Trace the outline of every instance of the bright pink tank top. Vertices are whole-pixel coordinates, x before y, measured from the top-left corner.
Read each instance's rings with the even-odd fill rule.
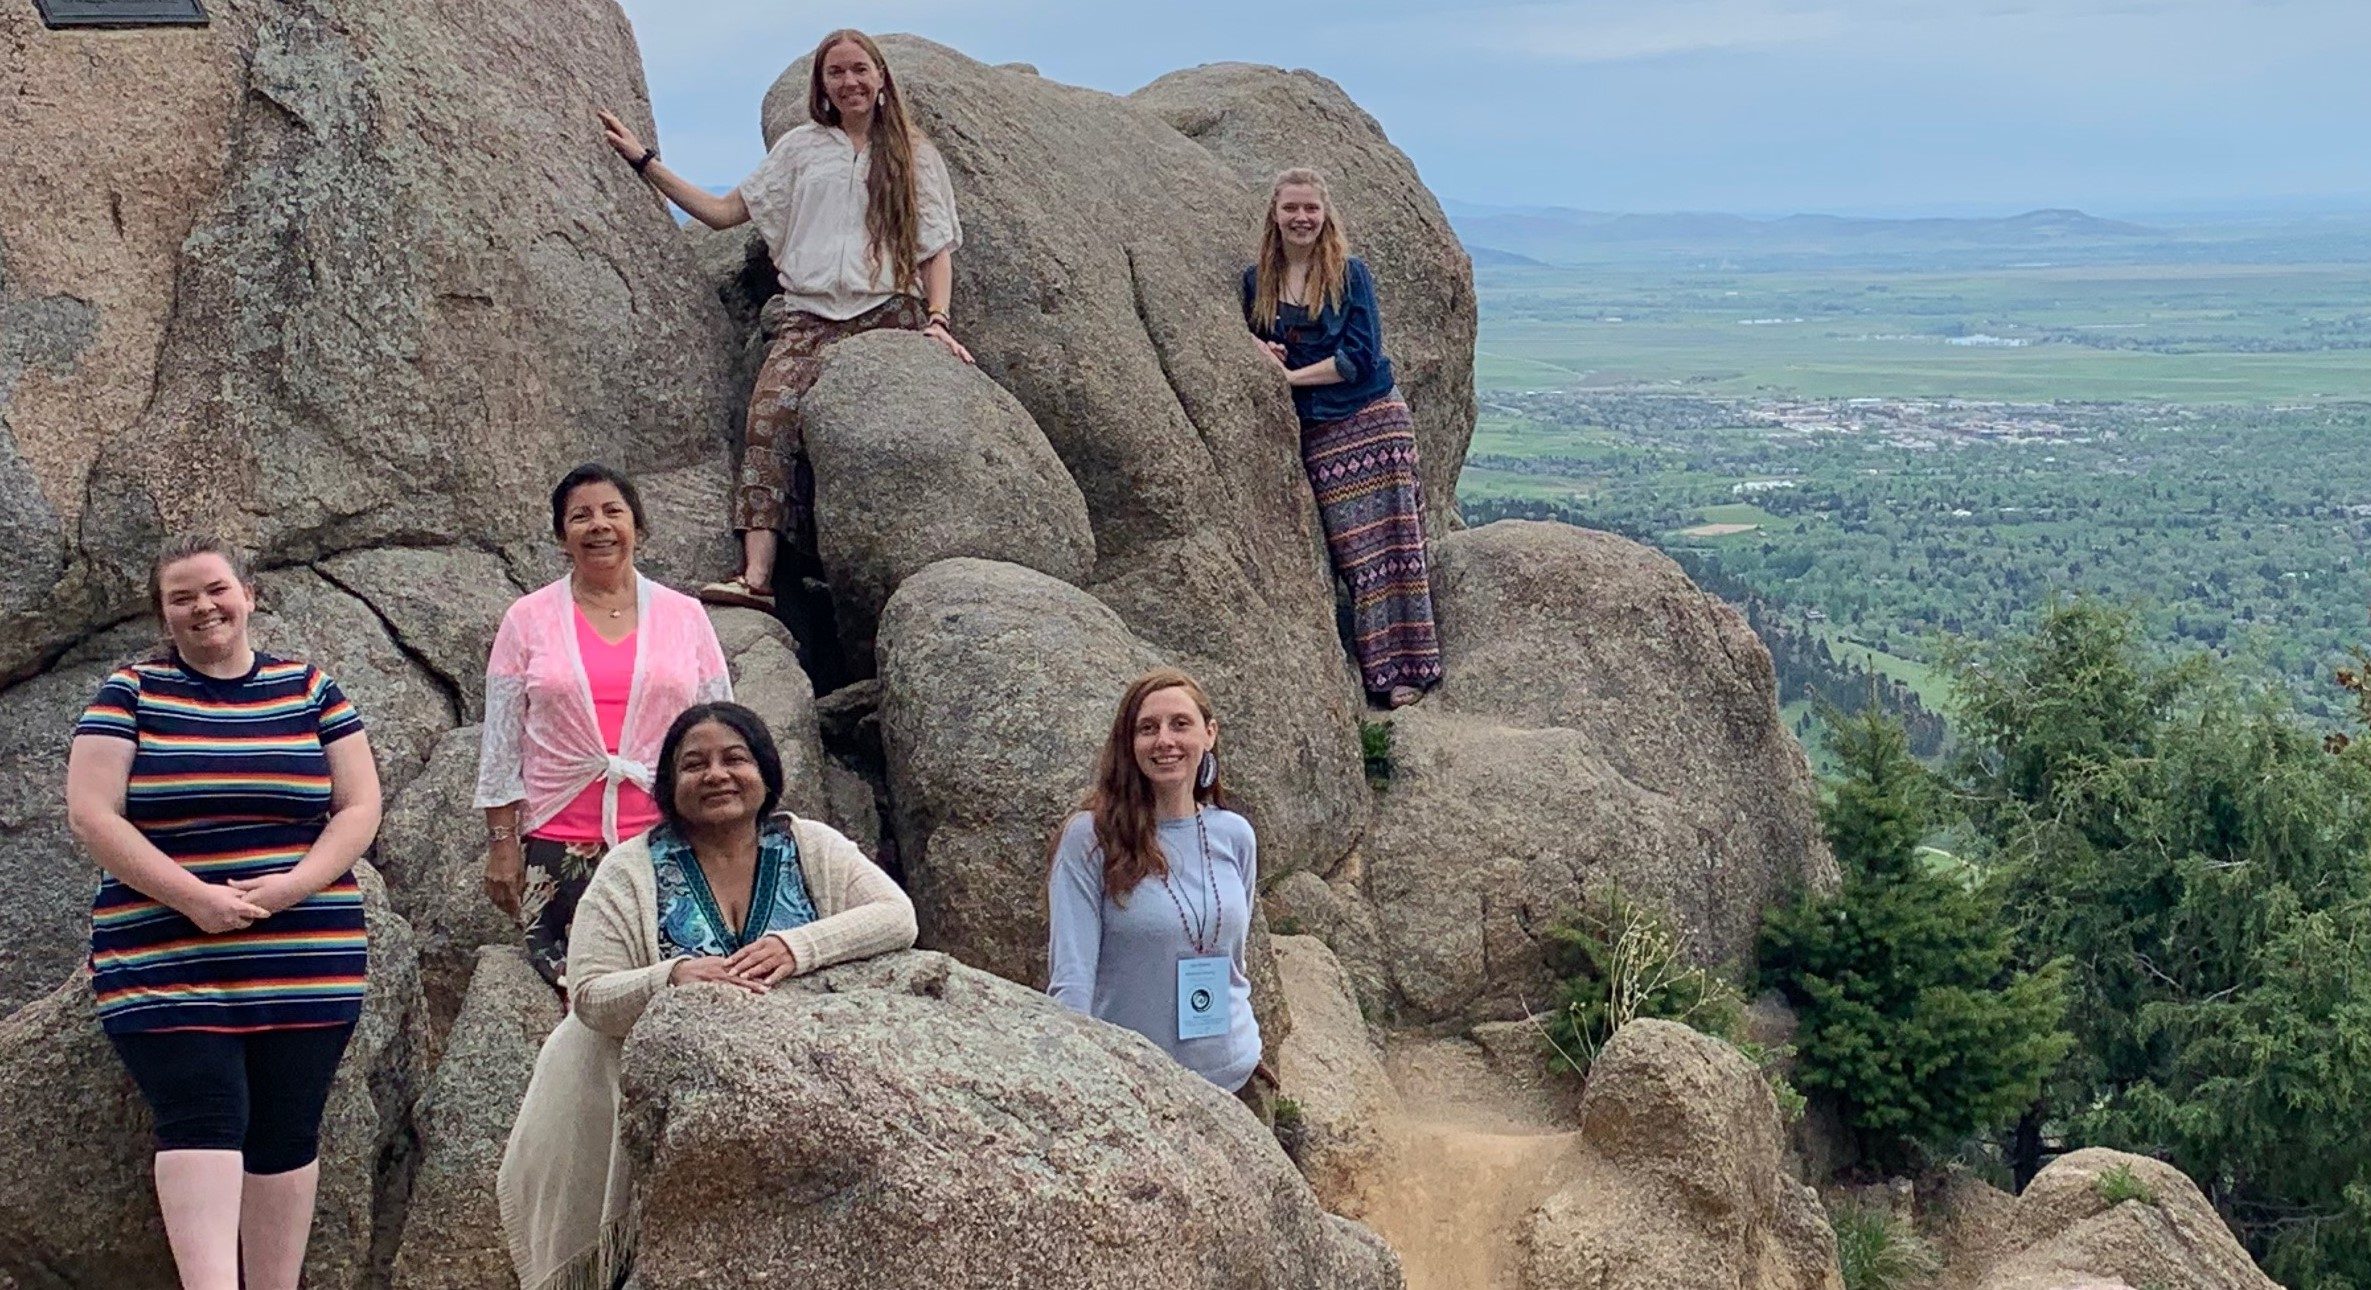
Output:
[[[620,748],[632,686],[637,648],[636,634],[630,634],[614,645],[603,640],[579,609],[574,612],[575,634],[605,750],[614,755]],[[604,783],[597,778],[532,836],[562,842],[600,842]],[[621,841],[638,836],[661,818],[654,801],[645,791],[629,782],[619,785],[616,829]]]

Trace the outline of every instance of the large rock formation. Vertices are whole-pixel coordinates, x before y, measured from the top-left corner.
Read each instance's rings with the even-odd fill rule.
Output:
[[[809,818],[830,819],[831,811],[825,783],[826,760],[820,744],[812,685],[798,660],[796,642],[778,621],[753,609],[713,608],[708,612],[728,665],[736,701],[756,711],[774,735],[781,757],[785,782],[781,807]]]
[[[1786,1173],[1783,1130],[1774,1099],[1757,1069],[1732,1047],[1675,1023],[1640,1019],[1621,1028],[1592,1065],[1581,1107],[1581,1134],[1591,1161],[1582,1180],[1541,1204],[1530,1224],[1525,1290],[1658,1290],[1679,1286],[1716,1290],[1843,1290],[1834,1239],[1817,1196]]]
[[[97,1023],[88,977],[80,975],[0,1023],[0,1122],[18,1130],[0,1135],[0,1284],[74,1288],[170,1286],[175,1280],[150,1177],[152,1116]],[[379,877],[364,866],[362,876],[371,942],[370,984],[364,1011],[332,1089],[323,1122],[320,1194],[306,1266],[306,1285],[362,1290],[390,1254],[411,1165],[407,1154],[409,1109],[425,1078],[426,1036],[417,960],[406,924],[390,910]]]
[[[1509,521],[1451,535],[1437,545],[1435,581],[1447,680],[1427,702],[1394,714],[1394,773],[1363,845],[1366,890],[1380,927],[1379,961],[1354,974],[1391,980],[1391,1005],[1414,1020],[1519,1016],[1548,997],[1539,936],[1591,884],[1610,882],[1668,909],[1701,960],[1735,960],[1748,952],[1764,905],[1794,884],[1834,882],[1834,868],[1819,835],[1803,753],[1779,719],[1769,655],[1736,610],[1696,589],[1668,558],[1620,538],[1561,525]]]
[[[879,614],[893,590],[938,559],[966,556],[1017,563],[1072,584],[1086,581],[1095,564],[1094,541],[1082,495],[1025,409],[1006,390],[944,352],[935,341],[905,333],[877,331],[831,347],[819,381],[801,408],[806,440],[815,475],[820,557],[829,577],[842,641],[849,655],[869,672]]]
[[[2087,1290],[2095,1286],[2159,1287],[2163,1290],[2276,1290],[2276,1283],[2261,1273],[2193,1181],[2167,1163],[2095,1147],[2060,1157],[2039,1173],[2010,1208],[1997,1236],[1970,1261],[1988,1269],[1969,1284],[1976,1290]]]
[[[1112,706],[1130,679],[1164,660],[1133,634],[1110,608],[1086,593],[1018,565],[961,559],[940,562],[907,581],[887,605],[881,628],[882,722],[899,849],[926,945],[956,953],[965,961],[1023,983],[1042,983],[1045,967],[1045,881],[1050,833],[1077,803],[1109,727]]]
[[[383,815],[379,856],[397,909],[412,926],[420,954],[425,994],[433,1033],[441,1038],[459,1013],[481,947],[517,944],[522,937],[517,924],[492,904],[483,887],[486,850],[484,817],[473,805],[481,727],[472,725],[446,733],[421,774],[390,800]]]
[[[1325,1213],[1264,1128],[1236,1100],[1183,1070],[1138,1036],[1064,1011],[1043,996],[933,954],[915,952],[831,970],[760,998],[700,987],[666,992],[638,1024],[625,1050],[626,1142],[636,1161],[641,1223],[636,1278],[643,1290],[691,1290],[716,1284],[724,1266],[748,1284],[863,1284],[887,1290],[999,1287],[1393,1290],[1401,1284],[1397,1262],[1366,1229]],[[767,1150],[751,1152],[752,1133],[766,1134]]]
[[[1116,97],[978,63],[928,41],[894,36],[883,46],[920,123],[946,157],[966,235],[955,261],[954,315],[981,368],[1027,409],[1083,495],[1094,536],[1094,571],[1082,588],[1111,607],[1131,632],[1207,681],[1223,714],[1237,715],[1231,775],[1262,823],[1263,865],[1274,873],[1333,861],[1362,826],[1366,802],[1356,754],[1356,689],[1333,627],[1332,601],[1287,390],[1244,331],[1236,282],[1260,203],[1227,165],[1147,111]],[[807,68],[792,66],[768,95],[763,118],[769,142],[804,117]]]
[[[0,926],[0,1024],[0,1120],[57,1129],[0,1145],[0,1286],[161,1285],[168,1277],[145,1178],[144,1116],[66,976],[82,953],[91,871],[71,857],[57,784],[67,728],[101,676],[151,633],[129,624],[153,542],[178,525],[229,527],[270,569],[259,643],[322,662],[366,710],[390,799],[381,847],[398,919],[375,885],[373,1005],[334,1100],[310,1284],[499,1285],[484,1187],[551,1000],[481,892],[483,825],[470,805],[486,646],[509,598],[556,575],[543,499],[560,470],[593,457],[638,473],[652,521],[643,570],[678,583],[722,571],[728,460],[768,276],[746,235],[686,237],[596,137],[592,104],[647,122],[628,27],[611,0],[217,0],[206,30],[55,34],[0,6],[0,149],[25,160],[0,189],[0,866],[13,894]],[[1385,1103],[1352,994],[1429,1023],[1499,1015],[1539,979],[1532,935],[1585,882],[1609,876],[1673,906],[1703,957],[1731,954],[1775,887],[1825,876],[1758,644],[1658,558],[1604,536],[1489,529],[1444,544],[1439,594],[1451,683],[1399,723],[1401,775],[1381,799],[1361,779],[1357,703],[1285,390],[1242,330],[1235,277],[1253,247],[1267,172],[1316,149],[1383,288],[1393,350],[1420,422],[1432,522],[1448,526],[1471,416],[1473,298],[1462,252],[1405,158],[1331,85],[1305,73],[1201,68],[1122,100],[896,37],[889,54],[953,175],[965,225],[954,310],[978,375],[899,335],[853,341],[831,360],[812,409],[826,561],[851,656],[877,655],[879,684],[818,699],[799,661],[826,648],[745,611],[715,615],[740,691],[783,738],[792,807],[866,832],[879,786],[931,943],[1023,983],[1042,972],[1044,839],[1081,789],[1120,687],[1145,666],[1174,661],[1204,676],[1220,707],[1226,775],[1261,828],[1263,867],[1334,949],[1289,945],[1280,986],[1262,934],[1251,951],[1264,1030],[1283,1042],[1288,994],[1312,1013],[1284,1062],[1309,1116],[1305,1161],[1341,1204],[1373,1150],[1358,1121]],[[857,1274],[892,1285],[1396,1286],[1396,1263],[1360,1228],[1329,1217],[1248,1115],[1138,1039],[926,954],[845,969],[758,1000],[671,991],[629,1050],[630,1131],[646,1165],[643,1290],[710,1283],[722,1253],[787,1282]],[[1764,1176],[1760,1124],[1728,1068],[1707,1069],[1712,1121],[1612,1079],[1599,1102],[1683,1124],[1663,1146],[1712,1154],[1724,1200],[1691,1193],[1679,1168],[1602,1151],[1632,1227],[1686,1218],[1691,1236],[1665,1247],[1721,1268],[1759,1257],[1783,1290],[1819,1284],[1799,1199]],[[1597,1257],[1587,1216],[1540,1222],[1531,1253],[1544,1275]],[[804,95],[801,66],[768,98],[769,139]],[[842,721],[827,761],[817,708]],[[421,1064],[451,1027],[432,1087]]]
[[[1292,1030],[1277,1048],[1276,1070],[1282,1096],[1291,1099],[1294,1123],[1280,1124],[1280,1132],[1292,1146],[1295,1161],[1329,1210],[1357,1218],[1363,1211],[1365,1196],[1392,1145],[1389,1135],[1400,1115],[1399,1101],[1345,974],[1324,943],[1311,936],[1277,936],[1273,942],[1278,975],[1292,1014]]]
[[[232,528],[274,565],[385,544],[432,543],[493,548],[535,537],[542,494],[562,467],[592,456],[635,470],[718,456],[733,406],[727,324],[663,209],[600,142],[589,107],[606,103],[648,123],[631,30],[611,0],[568,0],[525,7],[489,0],[219,0],[207,28],[125,33],[44,30],[27,6],[0,10],[0,57],[13,91],[0,100],[0,150],[14,160],[0,212],[0,552],[0,677],[18,675],[134,607],[146,557],[162,529],[199,523]]]
[[[1476,418],[1473,363],[1477,318],[1471,260],[1409,159],[1386,141],[1380,126],[1332,81],[1313,72],[1224,62],[1168,74],[1130,96],[1226,162],[1253,193],[1252,238],[1274,174],[1291,167],[1316,167],[1326,176],[1340,223],[1375,278],[1387,349],[1416,423],[1428,523],[1435,536],[1458,525],[1456,487]]]
[[[422,1152],[392,1273],[392,1290],[496,1290],[516,1283],[501,1228],[495,1189],[500,1160],[543,1041],[560,1019],[559,999],[517,948],[481,949],[466,998],[436,1071],[414,1111]]]

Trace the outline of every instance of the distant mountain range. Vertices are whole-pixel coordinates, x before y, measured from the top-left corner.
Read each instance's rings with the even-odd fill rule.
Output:
[[[1629,214],[1551,207],[1515,208],[1453,205],[1449,205],[1451,223],[1480,267],[1588,262],[1637,256],[1747,256],[1896,255],[1932,252],[2046,253],[2054,249],[2154,239],[2164,231],[2069,209],[2042,209],[2002,218],[1867,218],[1814,214],[1761,218],[1719,213]]]

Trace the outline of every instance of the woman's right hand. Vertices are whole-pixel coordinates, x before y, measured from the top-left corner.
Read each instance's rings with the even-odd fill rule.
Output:
[[[493,904],[514,920],[519,917],[525,882],[522,844],[517,838],[490,841],[483,881],[485,893]]]
[[[714,983],[733,985],[758,994],[767,993],[768,987],[764,981],[747,976],[728,966],[728,960],[721,957],[696,957],[676,960],[670,971],[669,984]]]
[[[212,935],[243,929],[255,922],[269,917],[269,912],[243,894],[224,884],[204,883],[197,892],[175,906],[202,931]]]
[[[630,162],[640,161],[646,150],[636,134],[613,113],[603,108],[597,114],[604,128],[605,140],[621,157]]]

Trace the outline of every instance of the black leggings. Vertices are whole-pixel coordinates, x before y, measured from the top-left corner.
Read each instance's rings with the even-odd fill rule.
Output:
[[[316,1160],[319,1126],[334,1075],[355,1025],[343,1025],[237,1033],[166,1031],[117,1034],[109,1037],[154,1113],[157,1150],[239,1150],[245,1173],[263,1175],[291,1172]]]

